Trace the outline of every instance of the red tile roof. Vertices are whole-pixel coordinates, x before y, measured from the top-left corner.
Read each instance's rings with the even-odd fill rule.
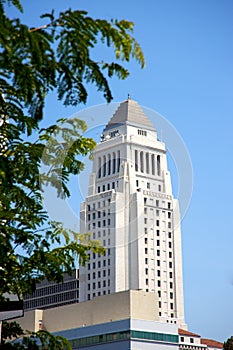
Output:
[[[179,335],[183,335],[196,337],[200,337],[200,335],[190,332],[186,330],[180,329],[179,327],[178,331]]]
[[[209,339],[206,339],[202,338],[201,340],[201,344],[204,344],[208,346],[209,347],[219,348],[222,349],[223,347],[223,343],[213,340]]]

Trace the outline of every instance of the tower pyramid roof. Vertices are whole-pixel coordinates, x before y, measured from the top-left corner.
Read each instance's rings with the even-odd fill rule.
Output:
[[[151,122],[137,102],[128,98],[127,100],[122,102],[119,106],[110,120],[106,126],[105,130],[116,126],[117,125],[121,125],[126,123],[136,125],[140,127],[147,128],[155,130],[154,127]]]

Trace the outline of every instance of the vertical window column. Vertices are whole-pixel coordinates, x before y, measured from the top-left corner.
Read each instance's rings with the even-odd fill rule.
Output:
[[[146,153],[146,173],[149,174],[150,173],[149,158],[149,153]]]
[[[106,175],[106,156],[104,156],[103,159],[103,177],[107,176]]]
[[[140,170],[143,174],[144,170],[144,154],[142,150],[140,153]]]
[[[112,173],[115,174],[116,170],[116,154],[117,153],[113,152],[112,165]]]
[[[155,175],[155,157],[153,153],[151,156],[151,169],[152,175]]]
[[[112,155],[108,154],[108,175],[112,174],[111,173],[111,156]]]
[[[139,151],[135,150],[135,170],[137,173],[138,169],[138,152]]]
[[[98,178],[101,178],[101,164],[102,166],[101,161],[101,157],[98,157]]]
[[[119,172],[120,168],[120,151],[117,151],[117,172]]]
[[[160,157],[158,154],[157,159],[157,175],[160,176],[161,174],[161,166]]]

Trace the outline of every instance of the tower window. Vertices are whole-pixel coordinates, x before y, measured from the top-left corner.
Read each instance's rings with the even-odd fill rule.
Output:
[[[140,170],[143,174],[144,170],[144,155],[142,151],[140,153]]]
[[[116,171],[116,156],[115,151],[113,154],[112,167],[113,168],[112,171],[113,175]]]
[[[138,135],[145,136],[147,136],[147,131],[139,129],[138,130]]]
[[[138,171],[138,152],[139,151],[135,150],[135,171]]]
[[[146,153],[146,173],[149,174],[149,153]]]
[[[117,172],[119,172],[120,168],[120,151],[117,151]]]
[[[152,175],[155,175],[155,157],[153,153],[151,156],[151,167]]]
[[[101,157],[99,157],[98,160],[98,178],[102,177],[101,176]]]
[[[111,156],[112,155],[108,154],[108,175],[112,174],[111,173]]]
[[[161,174],[161,166],[160,161],[160,157],[158,154],[157,159],[157,175],[160,176]]]
[[[107,176],[106,175],[106,156],[104,156],[103,159],[103,177]]]

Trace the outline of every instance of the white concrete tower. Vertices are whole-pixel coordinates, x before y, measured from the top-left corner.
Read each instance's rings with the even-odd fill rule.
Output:
[[[81,206],[81,232],[92,232],[92,239],[99,239],[106,248],[106,256],[90,253],[90,261],[86,266],[80,268],[80,301],[85,301],[101,295],[133,289],[141,289],[147,292],[153,292],[157,294],[160,320],[165,322],[176,323],[181,327],[185,328],[184,314],[181,239],[178,201],[173,198],[170,174],[167,168],[167,162],[165,145],[157,139],[157,132],[138,104],[129,98],[121,104],[103,131],[101,141],[94,152],[93,171],[90,177],[88,195],[85,202]]]

